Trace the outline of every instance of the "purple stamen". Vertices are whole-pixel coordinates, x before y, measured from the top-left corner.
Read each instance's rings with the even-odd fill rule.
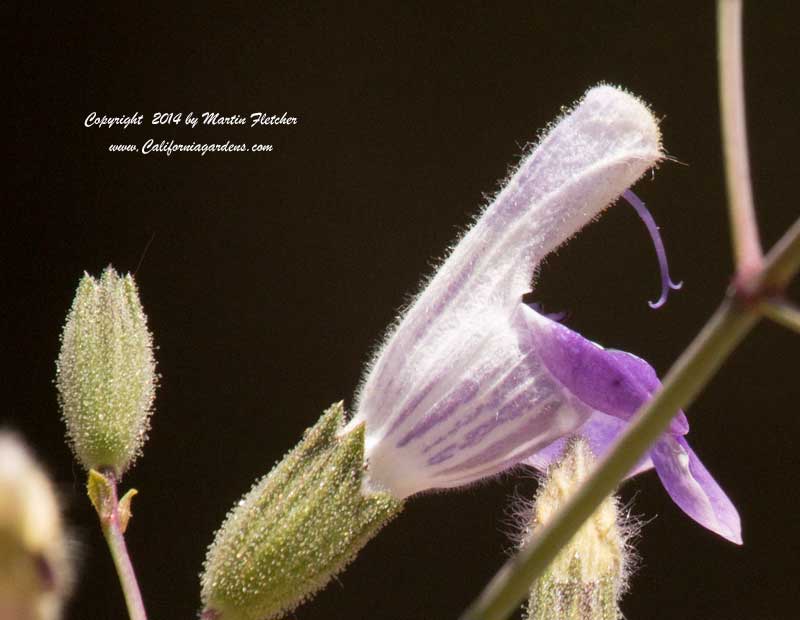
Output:
[[[669,290],[679,290],[682,286],[683,282],[674,283],[671,279],[669,274],[666,253],[659,231],[654,219],[642,201],[629,189],[622,193],[622,197],[633,207],[646,226],[654,245],[658,260],[661,275],[662,285],[661,295],[657,301],[653,302],[647,302],[649,306],[654,309],[660,308],[666,302]]]

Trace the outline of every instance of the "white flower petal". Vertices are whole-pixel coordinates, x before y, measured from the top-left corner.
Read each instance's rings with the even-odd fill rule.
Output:
[[[662,157],[657,122],[640,100],[614,87],[600,86],[589,90],[582,101],[559,121],[524,160],[504,188],[457,245],[391,333],[369,371],[358,396],[355,415],[348,428],[366,421],[366,450],[370,484],[401,498],[421,490],[466,484],[506,468],[580,425],[590,414],[584,406],[573,402],[540,362],[522,314],[520,298],[529,288],[537,263],[606,208]]]

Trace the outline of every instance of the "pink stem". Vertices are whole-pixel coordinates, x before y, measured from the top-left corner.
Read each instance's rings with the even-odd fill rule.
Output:
[[[130,620],[147,620],[147,615],[133,566],[129,556],[124,536],[120,526],[118,508],[117,482],[113,473],[106,472],[105,475],[111,485],[112,490],[110,511],[107,517],[101,517],[101,527],[112,557],[124,595]]]
[[[763,267],[763,256],[753,202],[748,155],[745,109],[742,49],[742,0],[718,0],[718,49],[720,73],[720,86],[719,91],[722,127],[722,137],[733,248],[736,264],[737,282],[744,287]]]

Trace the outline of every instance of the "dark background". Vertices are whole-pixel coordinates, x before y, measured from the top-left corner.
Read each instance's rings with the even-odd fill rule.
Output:
[[[23,433],[58,482],[80,557],[80,581],[68,618],[123,618],[125,611],[115,575],[84,491],[84,476],[64,443],[53,381],[60,330],[81,272],[97,274],[108,264],[135,273],[157,345],[162,382],[145,455],[123,482],[139,489],[128,539],[152,619],[193,618],[198,608],[198,575],[211,535],[235,500],[283,455],[331,401],[351,399],[364,363],[399,307],[537,132],[590,86],[602,80],[623,85],[649,102],[661,117],[666,149],[687,166],[670,162],[636,188],[662,227],[674,277],[686,283],[663,309],[652,312],[645,302],[658,296],[658,273],[650,242],[632,210],[618,206],[553,257],[542,270],[536,296],[551,310],[568,310],[568,324],[593,340],[646,357],[662,375],[720,301],[731,271],[718,128],[714,12],[712,3],[620,1],[365,7],[277,5],[190,5],[170,11],[126,4],[123,9],[5,7],[6,170],[10,172],[3,224],[3,342],[6,360],[0,420]],[[679,512],[652,473],[625,485],[622,495],[648,523],[638,545],[642,560],[623,607],[628,618],[796,618],[797,589],[798,337],[766,323],[751,335],[689,411],[692,444],[737,505],[743,518],[745,545],[737,548],[706,531]],[[455,619],[507,557],[510,495],[530,496],[536,483],[522,476],[508,476],[467,490],[417,498],[322,594],[296,612],[296,618]],[[797,216],[798,38],[790,2],[755,5],[745,15],[747,92],[754,184],[764,245],[771,245]],[[86,114],[173,112],[191,111],[290,113],[301,118],[296,128],[180,128],[85,129]],[[109,143],[149,139],[267,142],[277,147],[271,154],[111,154]]]

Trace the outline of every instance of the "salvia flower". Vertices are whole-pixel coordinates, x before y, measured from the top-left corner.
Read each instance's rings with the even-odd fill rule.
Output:
[[[118,478],[139,454],[147,435],[157,381],[151,336],[132,275],[121,276],[109,266],[98,280],[85,273],[80,282],[62,334],[62,345],[57,364],[56,385],[70,443],[77,458],[86,469],[111,469]]]
[[[556,442],[546,454],[552,455],[574,431],[587,436],[596,454],[603,455],[611,439],[661,385],[648,363],[628,353],[603,349],[522,302],[538,263],[621,195],[639,212],[653,238],[662,274],[662,294],[653,307],[662,305],[669,289],[681,288],[669,278],[664,250],[653,219],[628,187],[662,157],[658,126],[648,108],[633,96],[607,85],[590,89],[580,104],[560,121],[522,163],[500,193],[461,240],[384,343],[362,387],[352,425],[366,422],[367,485],[401,498],[427,489],[459,486],[492,475],[532,456]],[[670,496],[691,518],[733,542],[741,542],[737,511],[685,442],[689,422],[680,411],[641,467],[653,464]]]
[[[552,323],[522,302],[537,267],[546,256],[602,212],[662,157],[659,128],[651,112],[640,100],[617,88],[602,85],[589,90],[581,102],[560,120],[522,162],[502,190],[455,247],[386,340],[361,387],[351,428],[366,422],[367,489],[384,489],[399,499],[429,489],[461,486],[505,470],[580,427],[592,415],[592,407],[580,400],[559,374],[549,367],[540,347]]]

